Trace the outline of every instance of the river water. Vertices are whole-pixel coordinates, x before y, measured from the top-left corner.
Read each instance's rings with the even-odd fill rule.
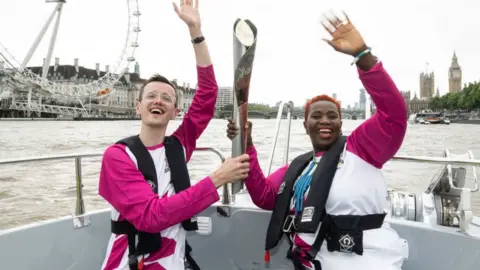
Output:
[[[38,162],[10,165],[0,165],[0,207],[1,211],[0,230],[34,222],[71,214],[75,212],[75,176],[74,159],[68,160]],[[50,155],[95,152],[103,152],[107,146],[124,137],[138,133],[141,124],[137,121],[0,121],[0,160]],[[445,148],[449,148],[453,153],[462,154],[471,149],[476,157],[480,157],[480,136],[474,135],[480,133],[480,125],[451,124],[453,125],[409,125],[405,140],[398,154],[407,155],[442,156]],[[442,166],[422,163],[395,162],[391,161],[383,169],[390,187],[404,191],[422,192],[435,174]],[[84,198],[87,211],[102,209],[108,206],[101,197],[97,195],[98,175],[100,164],[100,158],[82,159],[82,171],[84,183]],[[266,173],[275,127],[275,120],[253,119],[253,136],[261,161],[261,165]],[[213,119],[196,146],[218,147],[227,157],[230,153],[231,142],[225,137],[226,121],[219,119]],[[209,174],[220,164],[218,158],[212,153],[199,153],[194,154],[189,166],[192,181],[198,180]],[[309,151],[310,145],[309,138],[305,135],[302,120],[292,120],[289,161],[302,152]],[[283,121],[275,155],[273,169],[282,165],[286,121]],[[344,133],[348,134],[363,121],[361,120],[344,120],[343,127]],[[476,215],[480,215],[480,195],[475,193],[473,205]],[[181,122],[172,120],[167,133],[172,133]],[[472,169],[468,168],[468,174],[472,174]]]

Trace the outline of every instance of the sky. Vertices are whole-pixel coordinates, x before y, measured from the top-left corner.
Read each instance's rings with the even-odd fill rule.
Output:
[[[233,24],[236,18],[250,19],[258,28],[258,41],[251,82],[250,101],[272,105],[279,101],[293,101],[297,107],[303,105],[305,100],[316,95],[337,93],[337,97],[344,105],[358,101],[361,84],[355,66],[351,66],[352,57],[336,52],[321,39],[330,37],[320,24],[322,14],[330,10],[346,12],[376,56],[380,59],[400,90],[419,93],[419,74],[427,69],[435,73],[435,85],[443,95],[448,92],[448,70],[454,50],[463,70],[463,83],[479,80],[478,65],[480,59],[479,40],[480,21],[476,17],[480,2],[475,0],[412,0],[396,1],[374,0],[301,0],[199,0],[203,32],[210,50],[219,86],[233,86],[233,59],[232,44]],[[111,67],[120,58],[127,31],[127,0],[68,0],[64,7],[60,28],[53,58],[60,57],[60,64],[73,64],[74,58],[79,58],[80,65],[94,69],[98,62],[103,70],[108,63]],[[141,76],[146,79],[155,72],[182,82],[196,83],[195,57],[186,25],[177,16],[173,9],[171,0],[139,0],[141,14],[140,25],[139,47],[135,56],[140,65]],[[0,0],[0,42],[21,62],[55,5],[42,0],[24,0],[18,1]],[[28,65],[40,65],[46,54],[53,24]]]

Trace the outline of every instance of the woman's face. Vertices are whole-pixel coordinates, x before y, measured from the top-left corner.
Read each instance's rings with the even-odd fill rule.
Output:
[[[320,100],[311,104],[309,108],[307,119],[304,123],[304,125],[306,132],[310,137],[315,151],[326,151],[336,140],[340,136],[342,124],[340,113],[335,103],[327,100]]]

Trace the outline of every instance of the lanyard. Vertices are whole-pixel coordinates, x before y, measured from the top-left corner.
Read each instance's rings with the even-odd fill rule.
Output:
[[[294,194],[293,196],[295,204],[295,215],[297,215],[301,213],[303,209],[303,204],[305,196],[306,191],[310,185],[312,178],[313,174],[309,174],[315,165],[319,163],[315,161],[315,156],[314,156],[312,161],[309,166],[306,172],[302,175],[299,178],[296,182],[294,186]]]

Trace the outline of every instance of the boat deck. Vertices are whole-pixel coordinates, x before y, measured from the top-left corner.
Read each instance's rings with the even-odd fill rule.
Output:
[[[70,216],[20,227],[0,232],[0,258],[2,262],[2,269],[36,269],[40,270],[61,269],[77,270],[92,269],[100,269],[104,258],[110,234],[110,210],[91,212],[83,217],[88,226],[74,228],[74,220],[80,225],[79,220]],[[188,239],[193,249],[193,256],[202,269],[216,270],[265,269],[279,269],[282,265],[287,266],[292,265],[285,257],[288,244],[285,239],[271,254],[271,261],[269,267],[263,262],[265,234],[271,212],[260,210],[255,207],[247,194],[237,194],[235,203],[230,209],[230,216],[219,215],[217,208],[220,204],[208,208],[199,216],[212,218],[212,230],[210,235],[201,235],[195,232],[189,232]],[[391,225],[409,244],[409,257],[402,270],[417,270],[421,269],[448,270],[454,269],[465,270],[477,269],[480,264],[480,238],[458,233],[458,229],[395,219],[390,219]],[[475,231],[480,237],[480,227],[476,226]],[[475,220],[480,224],[480,219]]]

